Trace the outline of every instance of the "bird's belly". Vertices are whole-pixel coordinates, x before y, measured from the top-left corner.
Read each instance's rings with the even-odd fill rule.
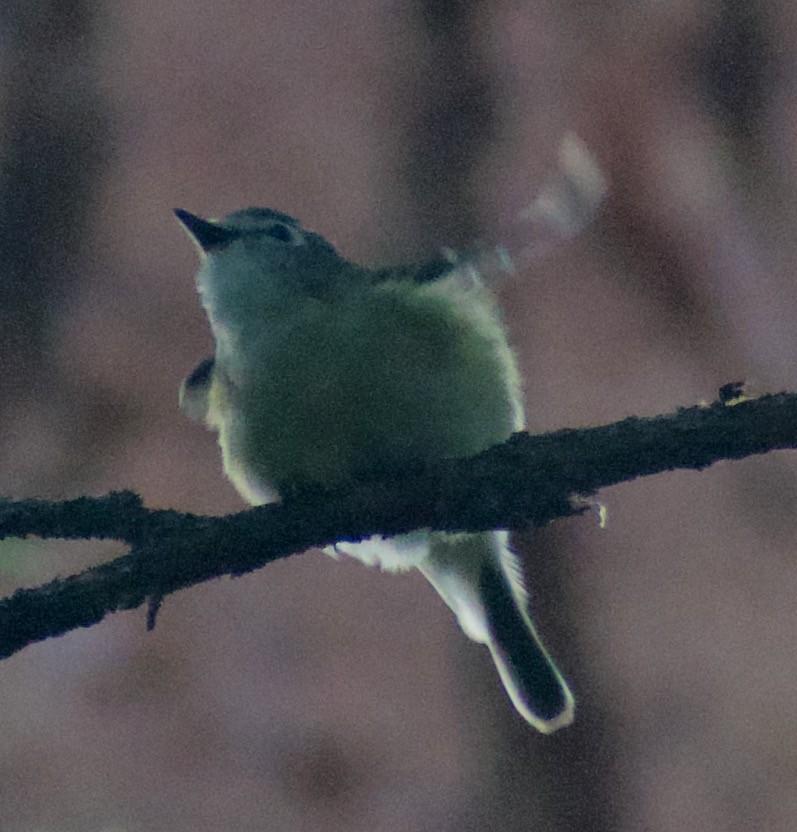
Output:
[[[272,334],[258,354],[259,363],[244,374],[248,381],[235,392],[239,420],[222,431],[222,446],[227,441],[230,460],[251,479],[278,489],[314,482],[328,484],[380,473],[386,469],[445,457],[468,456],[506,438],[517,425],[519,402],[511,381],[516,375],[514,360],[505,343],[478,331],[443,307],[417,308],[395,303],[389,297],[381,308],[346,310],[286,329],[280,338]]]

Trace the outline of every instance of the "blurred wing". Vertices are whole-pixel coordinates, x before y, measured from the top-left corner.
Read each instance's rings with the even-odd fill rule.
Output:
[[[607,192],[607,183],[595,158],[581,139],[573,133],[567,133],[561,142],[559,154],[559,172],[556,179],[542,188],[529,207],[520,215],[529,222],[548,223],[562,239],[570,239],[578,234],[592,222]]]
[[[519,214],[519,223],[510,229],[509,238],[503,244],[490,247],[475,247],[462,251],[443,248],[443,258],[424,263],[376,269],[372,271],[375,281],[395,280],[428,283],[445,277],[458,270],[466,274],[470,271],[492,283],[499,274],[513,274],[531,261],[544,257],[558,246],[578,235],[591,223],[607,193],[607,183],[595,158],[583,141],[575,133],[566,133],[560,145],[558,174],[543,187],[527,208]]]
[[[546,256],[563,243],[576,237],[591,223],[607,193],[607,183],[595,158],[581,139],[573,133],[566,133],[559,148],[559,168],[553,180],[544,186],[526,209],[519,214],[517,223],[508,229],[502,244],[491,247],[476,247],[463,251],[444,249],[444,259],[406,270],[419,282],[437,279],[458,268],[464,272],[473,271],[490,285],[502,274],[514,274],[527,266],[530,262]]]

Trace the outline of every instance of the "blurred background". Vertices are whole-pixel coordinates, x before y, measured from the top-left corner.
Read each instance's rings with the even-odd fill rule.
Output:
[[[500,240],[555,168],[562,135],[574,129],[592,149],[609,181],[610,194],[589,230],[500,283],[499,292],[524,374],[530,426],[535,430],[598,424],[712,400],[721,384],[747,378],[757,392],[797,388],[797,286],[793,275],[797,232],[797,5],[786,0],[680,0],[670,3],[433,0],[370,2],[6,0],[0,12],[0,495],[64,498],[131,487],[151,506],[220,514],[244,507],[222,474],[215,438],[176,410],[178,383],[212,347],[193,284],[196,254],[170,212],[178,206],[209,217],[257,203],[292,213],[355,260],[376,265],[434,257],[441,247]],[[534,733],[511,709],[485,650],[468,642],[441,601],[419,575],[388,576],[311,551],[237,580],[217,581],[167,598],[155,632],[146,634],[144,610],[113,616],[98,626],[30,647],[0,665],[0,824],[5,832],[204,832],[212,830],[502,830],[792,830],[797,816],[795,455],[781,453],[693,472],[665,475],[604,491],[609,527],[586,515],[519,537],[539,627],[578,696],[577,724],[548,738]],[[5,594],[122,554],[122,546],[30,542],[0,543],[0,591]]]

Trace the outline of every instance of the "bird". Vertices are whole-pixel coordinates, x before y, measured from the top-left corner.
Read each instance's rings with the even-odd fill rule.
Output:
[[[210,221],[180,208],[174,211],[201,256],[196,285],[215,341],[214,355],[202,361],[180,386],[180,410],[218,434],[224,472],[245,501],[254,506],[269,503],[312,484],[333,487],[417,464],[470,456],[502,441],[525,426],[521,378],[497,301],[476,269],[451,257],[416,264],[370,268],[345,259],[326,239],[287,214],[270,208],[252,207]],[[418,568],[452,611],[465,635],[488,648],[506,692],[519,714],[538,731],[548,734],[573,722],[575,697],[543,643],[530,616],[522,570],[504,529],[475,533],[451,533],[423,530],[395,537],[376,536],[358,543],[341,542],[325,549],[392,572]]]

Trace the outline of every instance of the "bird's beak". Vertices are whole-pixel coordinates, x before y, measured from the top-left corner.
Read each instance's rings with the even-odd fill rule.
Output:
[[[225,248],[239,237],[239,231],[224,226],[216,222],[210,222],[182,209],[174,209],[175,215],[203,253],[208,254]]]

